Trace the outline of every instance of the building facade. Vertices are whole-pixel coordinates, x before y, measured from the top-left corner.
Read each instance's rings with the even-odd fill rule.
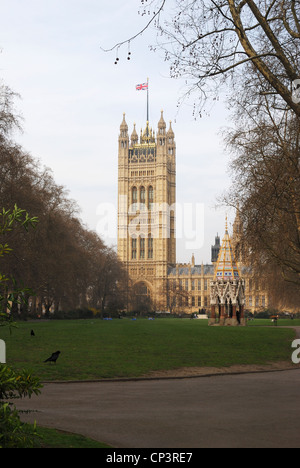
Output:
[[[215,240],[215,244],[212,248],[212,265],[196,265],[194,254],[189,264],[176,263],[176,237],[175,233],[176,211],[176,144],[171,122],[167,127],[162,110],[156,133],[150,126],[148,121],[138,136],[135,123],[130,136],[124,113],[120,128],[118,166],[118,256],[123,263],[130,277],[130,285],[138,295],[151,298],[154,309],[179,313],[195,313],[210,309],[211,297],[211,283],[214,279],[217,260],[221,246],[219,235]],[[267,294],[253,280],[249,270],[240,263],[239,267],[245,282],[245,308],[250,311],[258,311],[268,306]],[[234,228],[233,245],[238,246],[239,220],[237,216]]]

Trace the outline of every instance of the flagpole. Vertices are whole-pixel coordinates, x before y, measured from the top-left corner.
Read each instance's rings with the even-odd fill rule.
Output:
[[[149,78],[147,78],[147,122],[149,122]]]

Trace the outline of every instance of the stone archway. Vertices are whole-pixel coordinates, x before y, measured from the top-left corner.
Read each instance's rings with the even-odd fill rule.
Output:
[[[133,285],[132,294],[132,310],[137,313],[143,315],[153,311],[153,301],[152,286],[148,282],[144,280],[140,280]]]

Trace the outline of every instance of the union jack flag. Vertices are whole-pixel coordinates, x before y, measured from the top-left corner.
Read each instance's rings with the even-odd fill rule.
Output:
[[[148,83],[142,83],[144,84],[140,84],[136,85],[136,90],[138,91],[143,90],[147,90],[148,88]]]

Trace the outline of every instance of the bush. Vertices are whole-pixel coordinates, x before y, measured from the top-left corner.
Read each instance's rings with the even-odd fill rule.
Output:
[[[270,311],[266,310],[255,314],[254,317],[258,319],[268,319],[272,316],[270,315],[275,315]]]
[[[37,435],[35,426],[30,426],[21,422],[18,411],[11,401],[11,400],[40,393],[41,384],[37,378],[24,370],[16,372],[6,365],[0,365],[0,448],[25,448],[34,446],[37,439]],[[0,273],[0,326],[13,326],[11,316],[12,307],[26,303],[27,294],[32,292],[27,288],[18,288],[14,279]],[[27,231],[29,226],[35,226],[37,222],[37,218],[30,218],[27,212],[15,206],[12,211],[3,209],[0,212],[0,237],[11,232],[16,224],[23,226]],[[12,250],[7,243],[0,243],[0,258],[12,252]]]
[[[15,406],[10,400],[21,398],[27,396],[31,397],[32,394],[39,394],[42,386],[37,378],[25,371],[17,372],[5,365],[1,365],[0,368],[0,448],[26,448],[33,447],[37,444],[38,438],[36,427],[21,422],[19,414]]]
[[[52,313],[49,318],[55,320],[67,320],[84,319],[88,319],[95,318],[95,316],[93,310],[86,308],[82,308],[84,309],[78,309],[67,311],[61,311]]]

